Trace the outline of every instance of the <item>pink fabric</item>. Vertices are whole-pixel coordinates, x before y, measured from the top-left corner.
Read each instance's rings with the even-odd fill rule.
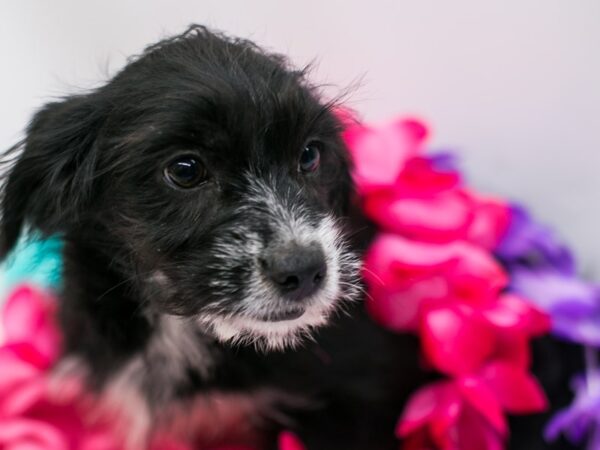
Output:
[[[43,292],[28,286],[20,286],[9,297],[0,316],[5,333],[5,342],[0,348],[0,450],[122,450],[126,446],[119,432],[119,420],[106,412],[101,405],[101,400],[84,391],[81,380],[73,377],[61,379],[58,383],[50,378],[50,370],[60,354],[61,338],[55,322],[55,300]],[[156,436],[150,446],[151,450],[190,450],[198,448],[163,433]],[[284,431],[279,438],[279,450],[303,450],[303,446],[295,435]],[[257,450],[249,446],[225,446],[214,450]],[[203,424],[210,423],[205,418],[200,417]]]
[[[93,420],[88,416],[91,397],[81,391],[76,380],[63,380],[71,386],[63,385],[61,390],[54,389],[47,372],[60,353],[60,335],[54,323],[55,304],[52,298],[41,292],[30,287],[23,286],[16,289],[8,299],[2,315],[2,321],[5,332],[5,343],[0,348],[0,423],[0,450],[40,449],[65,450],[112,450],[122,449],[122,445],[114,436],[109,422],[99,417]]]

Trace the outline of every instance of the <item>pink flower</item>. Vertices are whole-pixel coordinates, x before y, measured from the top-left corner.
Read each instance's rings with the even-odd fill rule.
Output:
[[[476,246],[465,242],[456,242],[448,244],[434,244],[415,241],[396,235],[384,233],[378,236],[365,257],[363,274],[368,285],[371,298],[367,304],[370,312],[382,325],[398,331],[415,331],[419,328],[420,313],[424,304],[449,299],[461,299],[472,304],[483,304],[496,297],[502,288],[506,287],[507,281],[505,273],[489,254]]]
[[[504,440],[508,432],[504,412],[515,413],[526,413],[539,412],[546,407],[547,401],[537,381],[524,369],[502,362],[492,362],[483,367],[477,374],[431,384],[417,391],[408,402],[399,422],[396,431],[398,436],[404,439],[404,450],[431,449],[456,450],[502,449]]]
[[[113,435],[112,429],[106,421],[99,418],[91,422],[88,409],[91,398],[83,393],[77,380],[65,380],[69,385],[59,393],[52,389],[48,371],[60,353],[60,335],[53,321],[55,304],[53,299],[45,294],[30,287],[22,286],[14,291],[7,301],[2,317],[6,343],[0,347],[0,450],[18,449],[91,450],[116,450],[122,447]]]
[[[458,383],[451,381],[443,381],[428,385],[415,393],[408,402],[396,430],[397,435],[404,440],[403,450],[432,450],[436,449],[445,450],[498,450],[502,449],[506,428],[502,414],[492,410],[487,412],[493,417],[494,427],[477,409],[482,405],[471,403],[472,396],[464,395]]]
[[[379,128],[374,128],[359,124],[350,125],[344,132],[344,139],[347,144],[355,164],[354,176],[357,186],[362,193],[379,187],[391,186],[395,183],[398,175],[404,167],[406,161],[420,153],[424,141],[428,133],[426,127],[418,121],[410,119],[403,119],[394,121]]]
[[[435,244],[412,241],[396,235],[382,234],[375,240],[365,258],[364,276],[371,294],[366,306],[374,318],[383,325],[394,330],[420,332],[425,359],[431,366],[444,373],[458,375],[472,372],[491,358],[503,358],[524,368],[529,362],[528,339],[547,332],[551,323],[546,315],[514,295],[500,295],[508,282],[505,273],[488,253],[469,243]]]
[[[530,360],[529,342],[531,338],[545,334],[550,330],[550,320],[546,314],[536,309],[518,297],[510,295],[504,295],[484,304],[474,305],[458,301],[439,302],[425,306],[420,317],[420,330],[423,352],[427,361],[438,370],[444,373],[456,376],[467,375],[478,369],[492,360],[502,361],[524,370],[528,369]]]
[[[457,240],[465,240],[490,249],[496,246],[507,229],[510,213],[506,205],[495,199],[476,196],[469,191],[458,186],[456,178],[451,173],[437,174],[419,159],[408,161],[405,171],[400,175],[395,186],[370,191],[363,199],[363,207],[366,214],[384,230],[425,242],[448,243]],[[423,187],[411,184],[403,178],[416,179],[422,178],[427,179],[435,178],[434,183],[424,183]],[[418,168],[419,173],[407,174],[416,161],[419,161]],[[437,190],[432,188],[435,182],[440,184]]]
[[[304,446],[299,439],[293,432],[285,431],[279,434],[278,441],[278,450],[305,450]]]
[[[363,205],[364,212],[384,230],[417,240],[429,242],[447,243],[457,240],[465,240],[489,249],[496,246],[508,228],[511,212],[506,204],[497,199],[479,196],[463,187],[460,175],[447,161],[446,155],[430,157],[421,156],[424,141],[428,133],[426,126],[415,120],[397,120],[383,127],[375,128],[358,125],[350,126],[344,136],[354,161],[354,176]]]

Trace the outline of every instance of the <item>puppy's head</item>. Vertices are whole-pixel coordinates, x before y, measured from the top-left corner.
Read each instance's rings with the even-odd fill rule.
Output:
[[[36,114],[6,184],[2,208],[3,255],[13,247],[25,223],[48,234],[58,233],[103,255],[136,296],[152,313],[188,316],[222,340],[248,340],[270,348],[290,344],[312,328],[323,324],[343,298],[353,297],[357,263],[344,242],[340,225],[352,187],[338,120],[305,79],[303,72],[291,69],[282,57],[266,53],[247,41],[229,39],[197,26],[187,32],[151,47],[117,74],[108,84],[92,92],[49,104]]]

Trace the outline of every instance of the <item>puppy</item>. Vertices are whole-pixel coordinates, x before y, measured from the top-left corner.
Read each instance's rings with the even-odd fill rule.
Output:
[[[248,41],[230,38],[194,25],[184,33],[149,47],[102,88],[46,105],[32,119],[23,142],[10,151],[16,157],[4,187],[1,252],[4,256],[12,249],[26,226],[64,239],[64,282],[60,294],[60,324],[65,337],[64,367],[75,366],[85,373],[89,384],[117,407],[128,411],[127,439],[131,447],[144,448],[153,432],[173,420],[173,414],[189,418],[175,426],[191,441],[257,442],[272,449],[277,432],[284,427],[296,431],[308,449],[397,449],[393,428],[406,399],[427,377],[418,367],[418,342],[412,337],[389,333],[370,322],[363,309],[358,273],[361,250],[368,244],[369,228],[352,207],[352,185],[347,151],[340,137],[342,125],[333,111],[336,103],[324,102],[302,72],[291,67],[283,56],[268,53]],[[228,416],[248,425],[241,433],[231,433]]]

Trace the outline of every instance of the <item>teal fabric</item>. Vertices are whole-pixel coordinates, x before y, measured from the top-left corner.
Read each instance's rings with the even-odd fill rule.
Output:
[[[44,238],[34,234],[26,237],[22,237],[17,246],[2,265],[0,269],[2,283],[1,288],[3,293],[9,292],[15,285],[26,282],[41,287],[58,288],[61,282],[62,266],[62,254],[63,242],[59,237]]]

